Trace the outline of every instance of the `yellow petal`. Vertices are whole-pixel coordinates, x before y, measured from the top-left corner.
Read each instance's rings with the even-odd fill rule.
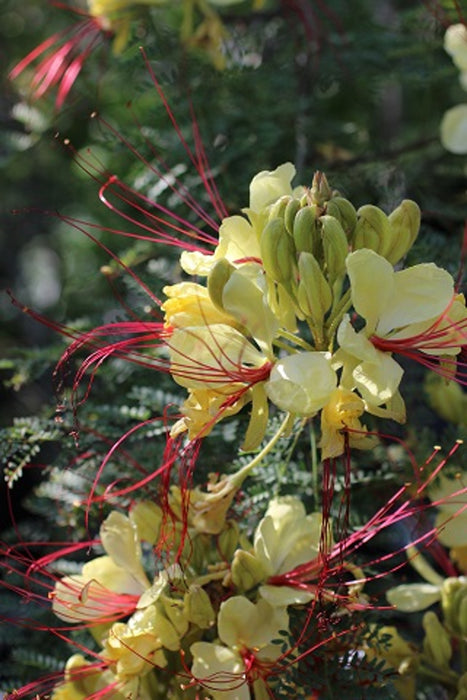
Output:
[[[463,154],[467,153],[467,104],[459,104],[446,111],[443,117],[440,128],[441,141],[445,149],[455,154]]]
[[[250,208],[255,212],[259,212],[280,197],[284,195],[292,195],[291,182],[296,172],[294,165],[289,162],[278,166],[274,171],[262,171],[254,176],[250,184]]]
[[[266,391],[270,400],[282,410],[304,416],[312,416],[326,404],[331,393],[337,385],[337,375],[331,367],[330,358],[327,353],[315,352],[301,352],[286,357],[275,364],[266,385]]]
[[[373,332],[377,323],[390,304],[394,293],[394,274],[393,267],[386,259],[369,249],[360,249],[348,255],[346,261],[346,265],[351,287],[351,293],[353,305],[358,314],[366,320],[365,334],[369,335]]]

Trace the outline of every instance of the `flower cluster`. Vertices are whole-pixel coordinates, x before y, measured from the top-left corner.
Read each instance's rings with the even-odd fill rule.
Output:
[[[460,468],[452,480],[442,471],[461,443],[460,439],[445,458],[437,461],[438,447],[422,467],[410,451],[394,448],[382,427],[411,419],[405,388],[411,361],[436,372],[427,380],[429,399],[443,417],[459,426],[465,423],[467,308],[458,280],[434,262],[404,264],[421,230],[421,208],[406,198],[389,213],[371,203],[356,207],[318,171],[307,185],[295,186],[296,168],[289,162],[256,174],[250,182],[248,205],[231,216],[220,198],[196,125],[191,152],[149,63],[145,61],[153,82],[216,215],[211,216],[152,146],[150,159],[130,150],[190,211],[186,219],[163,198],[155,200],[74,151],[75,159],[99,186],[100,201],[134,230],[102,230],[181,249],[176,273],[162,291],[163,299],[93,233],[96,225],[60,216],[99,245],[151,300],[142,317],[132,309],[128,320],[109,322],[85,332],[48,322],[71,340],[56,369],[58,377],[82,349],[90,351],[73,376],[70,397],[74,408],[88,399],[98,368],[110,358],[135,362],[141,370],[165,372],[177,392],[164,402],[162,416],[151,415],[105,446],[106,454],[90,478],[80,505],[86,504],[85,527],[96,539],[64,545],[38,559],[28,542],[0,546],[7,575],[0,579],[1,587],[45,604],[56,622],[41,626],[69,643],[74,652],[60,673],[10,692],[7,698],[154,700],[264,700],[277,697],[327,699],[333,673],[375,691],[388,686],[406,700],[415,700],[419,679],[434,678],[457,700],[467,698],[467,601],[465,516],[467,504]],[[103,36],[112,36],[115,53],[126,47],[134,18],[148,8],[175,13],[183,45],[205,49],[216,66],[223,67],[225,30],[219,12],[241,0],[88,0],[84,19],[67,34],[53,35],[12,70],[14,78],[40,58],[32,85],[36,98],[58,86],[57,105],[63,104],[86,58]],[[354,486],[360,477],[356,470],[370,462],[364,450],[377,462],[410,456],[414,474],[397,464],[390,476],[396,487],[354,518]],[[140,481],[127,480],[115,455],[138,467],[125,440],[160,420],[161,451],[149,442]],[[450,28],[445,46],[464,72],[464,28]],[[423,613],[420,639],[406,639],[399,624],[401,615]],[[300,498],[292,470],[271,489],[271,462],[277,473],[295,469],[295,454],[306,486]],[[443,138],[457,153],[459,140],[443,122]],[[236,423],[227,449],[220,430],[231,420]],[[381,545],[378,538],[390,528],[396,545]],[[109,461],[115,470],[106,486],[99,484]],[[253,473],[257,489],[245,494],[244,485]],[[403,568],[424,582],[395,575]],[[118,132],[97,115],[96,119],[114,135]],[[80,563],[67,561],[67,556],[80,552]],[[259,10],[264,3],[256,0],[247,9]],[[365,697],[359,689],[348,697]],[[279,450],[286,443],[287,459]]]
[[[190,440],[206,436],[216,422],[251,403],[250,421],[242,449],[254,450],[265,436],[270,404],[293,417],[308,418],[320,415],[322,459],[340,456],[346,444],[360,449],[374,446],[361,419],[365,413],[405,422],[405,405],[399,389],[404,371],[394,356],[404,355],[438,371],[449,379],[463,380],[464,372],[456,360],[467,337],[467,314],[464,296],[457,293],[450,273],[431,262],[394,270],[411,247],[419,232],[420,212],[414,201],[404,200],[389,216],[373,205],[364,205],[356,211],[351,202],[332,190],[323,174],[316,173],[311,188],[291,186],[296,169],[288,162],[273,171],[260,172],[250,183],[250,204],[241,214],[224,218],[219,229],[219,242],[212,254],[183,251],[179,264],[187,274],[206,278],[206,283],[184,282],[163,289],[168,298],[163,304],[173,379],[189,391],[182,409],[183,416],[172,429],[172,436],[187,430]]]

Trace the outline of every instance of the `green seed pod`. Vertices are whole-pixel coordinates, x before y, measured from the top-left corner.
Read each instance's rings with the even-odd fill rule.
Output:
[[[293,237],[296,249],[298,253],[305,251],[316,255],[318,244],[319,246],[319,237],[317,227],[316,205],[309,205],[302,208],[297,212],[293,222]]]
[[[432,660],[435,665],[441,668],[449,667],[449,662],[452,655],[452,650],[450,638],[446,630],[434,612],[429,611],[424,615],[422,623],[425,631],[425,637],[423,641],[423,646],[424,652],[428,658]]]
[[[203,588],[196,584],[192,584],[184,597],[184,612],[187,619],[192,623],[203,629],[207,629],[213,625],[216,619],[216,615],[212,606],[209,596]]]
[[[414,201],[410,200],[403,200],[401,203],[388,217],[389,227],[387,252],[383,255],[394,265],[401,260],[412,247],[417,237],[420,228],[421,214],[420,209]]]
[[[224,258],[220,258],[214,265],[209,274],[207,281],[207,289],[212,302],[219,310],[224,311],[223,302],[223,291],[226,284],[235,270],[234,266]]]
[[[260,247],[264,270],[268,276],[276,282],[285,283],[290,283],[294,276],[296,252],[293,240],[288,234],[283,219],[276,218],[268,222],[261,235],[260,243]]]
[[[351,240],[357,221],[357,213],[352,203],[348,200],[342,197],[334,197],[326,204],[326,214],[333,216],[340,222],[349,240]]]
[[[287,204],[284,213],[284,222],[287,230],[290,235],[293,235],[294,223],[295,218],[297,214],[300,209],[300,203],[298,199],[292,198]]]
[[[241,591],[248,591],[265,579],[266,575],[262,565],[258,559],[252,554],[239,548],[234,555],[231,567],[232,580],[235,586]]]
[[[384,250],[388,248],[388,243],[390,232],[388,218],[382,210],[373,205],[363,205],[357,212],[358,217],[353,236],[353,250],[364,248],[370,249],[384,256]]]
[[[299,273],[299,282],[297,294],[297,299],[301,310],[306,316],[310,317],[315,325],[321,326],[325,315],[331,306],[333,297],[331,289],[315,257],[310,253],[302,252],[299,257],[298,263]]]
[[[345,272],[345,261],[349,251],[349,247],[346,235],[341,225],[337,219],[332,216],[325,215],[320,217],[322,244],[323,242],[324,257],[327,268],[327,277],[331,285],[339,278],[344,276]]]

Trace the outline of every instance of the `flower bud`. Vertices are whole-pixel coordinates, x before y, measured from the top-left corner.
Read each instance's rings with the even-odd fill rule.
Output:
[[[317,221],[316,206],[310,205],[301,208],[297,213],[293,222],[293,237],[296,249],[298,253],[305,251],[316,255],[319,249],[320,241],[317,226]]]
[[[267,275],[276,282],[288,284],[294,278],[295,258],[295,248],[293,240],[288,234],[282,219],[277,218],[268,222],[261,235],[260,246],[264,269]]]
[[[434,612],[428,611],[423,617],[422,625],[425,631],[425,637],[423,641],[423,648],[426,655],[435,665],[442,668],[449,667],[449,662],[452,655],[452,650],[450,637]]]
[[[300,209],[300,203],[298,199],[292,198],[288,202],[284,212],[284,222],[287,230],[289,234],[293,235],[294,221],[296,216]]]
[[[167,618],[173,626],[180,637],[183,637],[186,633],[188,629],[190,621],[186,615],[184,603],[182,600],[165,595],[161,595],[159,599],[159,605]]]
[[[382,254],[394,265],[403,258],[413,245],[419,232],[421,216],[420,209],[414,201],[410,200],[403,200],[401,204],[389,215],[388,220],[390,229],[388,237],[389,245]]]
[[[332,216],[325,215],[320,217],[321,229],[321,235],[324,253],[324,257],[327,268],[327,278],[331,284],[337,279],[344,276],[346,268],[345,263],[349,250],[347,238],[343,229],[339,221]]]
[[[430,406],[434,409],[439,416],[445,420],[460,425],[467,425],[467,395],[455,381],[448,381],[443,377],[433,373],[426,378],[425,387]]]
[[[442,586],[441,593],[441,601],[445,622],[448,628],[455,634],[459,636],[465,636],[467,633],[467,577],[450,577],[445,580]]]
[[[328,201],[329,201],[332,195],[332,191],[329,185],[326,177],[324,173],[317,171],[314,175],[310,192],[312,202],[321,207]]]
[[[275,202],[270,205],[268,218],[270,222],[276,218],[284,219],[285,210],[291,199],[290,195],[285,195],[278,198]]]
[[[227,283],[235,269],[233,265],[225,258],[221,258],[215,263],[210,272],[207,281],[207,286],[210,299],[217,309],[224,311],[222,296],[225,285]]]
[[[326,214],[331,215],[339,221],[343,228],[349,240],[351,239],[357,222],[357,213],[352,203],[348,200],[342,197],[337,196],[332,198],[326,205]]]
[[[231,560],[238,545],[239,541],[239,528],[237,523],[230,519],[226,524],[224,530],[218,535],[217,544],[220,555],[224,560],[229,561]]]
[[[385,249],[389,249],[389,240],[390,232],[388,218],[382,210],[373,205],[365,205],[360,207],[357,213],[358,217],[354,232],[353,241],[353,250],[365,248],[370,249],[385,257]]]
[[[238,549],[234,555],[231,567],[232,580],[235,586],[241,591],[248,591],[265,579],[265,572],[261,563],[254,555],[242,549]]]
[[[184,597],[184,612],[188,621],[196,625],[202,629],[206,629],[212,626],[215,622],[216,616],[209,597],[205,590],[200,585],[192,584]]]
[[[333,295],[330,287],[315,257],[311,253],[305,252],[301,252],[298,261],[299,275],[299,283],[297,293],[297,298],[300,308],[305,315],[311,318],[314,324],[321,326],[325,315],[331,306]]]

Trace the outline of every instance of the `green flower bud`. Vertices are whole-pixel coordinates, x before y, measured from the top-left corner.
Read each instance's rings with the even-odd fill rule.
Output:
[[[434,612],[428,611],[423,617],[422,625],[425,631],[425,637],[423,641],[423,648],[426,655],[435,665],[442,668],[449,667],[449,662],[452,655],[452,650],[450,637]]]
[[[294,279],[295,265],[295,258],[296,254],[293,240],[288,234],[282,219],[277,218],[268,222],[261,235],[260,243],[260,247],[264,270],[268,276],[276,282],[288,284]]]
[[[235,269],[233,265],[225,258],[221,258],[214,265],[209,274],[207,281],[207,287],[210,298],[213,303],[219,310],[224,311],[223,302],[223,291],[226,283],[227,283]]]
[[[298,263],[299,273],[299,282],[297,294],[297,298],[300,308],[304,314],[312,319],[313,323],[319,326],[322,325],[324,316],[331,306],[333,297],[331,289],[315,257],[310,253],[302,252],[299,257]]]
[[[298,253],[303,252],[308,252],[316,255],[319,248],[320,242],[317,226],[317,221],[316,206],[311,205],[302,207],[297,213],[293,222],[293,237],[296,249]]]
[[[337,196],[332,198],[326,205],[326,214],[333,216],[340,222],[349,240],[351,239],[357,222],[357,213],[352,203],[348,200],[342,197]]]
[[[231,560],[235,551],[239,543],[239,529],[238,524],[234,521],[228,521],[222,532],[218,535],[217,544],[222,559],[229,561]]]
[[[324,257],[327,268],[327,275],[328,279],[331,284],[336,280],[344,276],[346,271],[345,262],[349,251],[349,247],[346,235],[339,221],[332,216],[326,215],[320,217],[321,229],[321,235],[324,253]]]
[[[284,213],[284,222],[287,230],[289,234],[293,234],[294,225],[294,221],[296,216],[300,209],[300,203],[298,199],[292,198],[287,204]]]
[[[357,213],[358,217],[353,237],[353,246],[354,250],[364,248],[373,250],[383,256],[385,256],[385,249],[389,249],[390,233],[388,218],[382,210],[373,205],[365,205],[360,207]]]
[[[426,378],[425,386],[430,406],[445,420],[460,425],[467,425],[467,395],[455,381],[446,381],[446,378],[433,373]]]
[[[234,585],[241,591],[248,591],[257,585],[265,579],[265,573],[262,565],[258,559],[252,554],[239,548],[234,555],[231,567],[231,574]]]
[[[314,175],[310,192],[312,202],[321,207],[332,198],[332,191],[329,185],[326,177],[324,173],[317,171]]]
[[[416,239],[419,231],[421,216],[420,209],[414,201],[410,200],[403,200],[401,204],[389,215],[388,219],[390,230],[388,236],[390,243],[383,254],[394,266],[410,250]]]
[[[173,598],[165,595],[161,595],[158,601],[165,615],[171,623],[180,637],[183,637],[187,632],[189,624],[189,620],[186,614],[183,600]]]
[[[184,612],[188,621],[196,625],[202,629],[206,629],[210,627],[214,624],[216,617],[214,610],[209,597],[205,590],[200,585],[192,584],[184,597]]]
[[[284,219],[285,210],[292,198],[288,195],[284,195],[278,199],[272,204],[270,206],[268,218],[270,222],[276,218]]]
[[[467,633],[467,577],[450,577],[445,580],[442,586],[441,593],[441,601],[445,622],[448,628],[455,634],[459,636],[465,636]]]

